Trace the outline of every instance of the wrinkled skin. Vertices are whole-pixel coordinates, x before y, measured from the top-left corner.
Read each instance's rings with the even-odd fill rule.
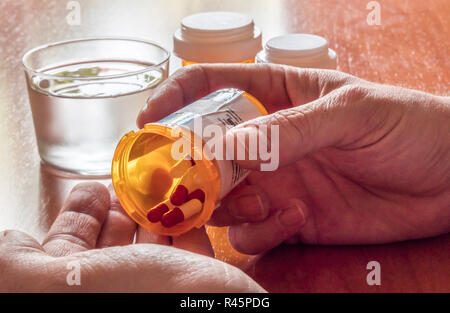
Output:
[[[162,84],[138,118],[139,126],[157,120],[218,88],[235,87],[248,91],[266,105],[271,115],[239,125],[227,136],[235,136],[241,132],[258,131],[250,125],[275,124],[280,126],[280,168],[273,172],[258,172],[260,161],[241,160],[240,165],[256,170],[224,199],[210,221],[212,225],[229,226],[230,242],[241,252],[258,253],[271,248],[286,240],[315,244],[376,244],[432,236],[448,232],[450,227],[450,100],[446,98],[395,87],[378,85],[334,71],[299,70],[287,67],[268,65],[195,65],[181,70]],[[0,232],[0,291],[49,291],[204,292],[251,292],[264,290],[240,270],[211,258],[212,251],[204,230],[192,231],[180,237],[169,238],[154,235],[140,228],[124,213],[115,196],[100,184],[81,184],[72,191],[42,244],[26,234],[16,231]],[[71,270],[67,268],[71,261],[80,262],[81,286],[68,286],[65,279]],[[135,232],[137,244],[132,244]]]
[[[229,225],[229,239],[235,248],[244,253],[258,253],[271,248],[284,241],[314,244],[378,244],[439,235],[450,231],[450,99],[402,88],[371,83],[337,71],[305,70],[273,65],[191,65],[172,75],[156,92],[138,118],[138,126],[153,122],[219,88],[234,87],[247,91],[262,102],[271,114],[236,126],[228,136],[257,131],[257,125],[279,125],[280,168],[271,172],[252,172],[246,181],[227,196],[213,216],[211,224],[220,226]],[[245,167],[259,171],[261,161],[237,161]]]
[[[4,231],[0,233],[0,292],[174,292],[260,292],[264,290],[238,269],[211,258],[212,251],[205,233],[199,230],[173,240],[173,247],[167,246],[168,242],[162,242],[156,237],[142,229],[138,230],[136,244],[132,244],[137,227],[135,223],[123,212],[114,195],[111,197],[106,187],[98,183],[85,183],[75,187],[72,191],[42,244],[31,237],[19,231]],[[74,269],[74,261],[80,265],[80,285],[69,286],[66,280],[67,276],[74,279],[71,273]],[[193,253],[181,249],[187,249],[197,253]]]

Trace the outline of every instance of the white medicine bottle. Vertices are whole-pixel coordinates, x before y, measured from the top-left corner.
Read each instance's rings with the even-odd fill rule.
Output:
[[[173,38],[174,48],[174,54],[182,59],[182,66],[197,63],[254,63],[256,54],[262,49],[261,36],[261,30],[254,25],[253,19],[249,16],[241,13],[222,11],[214,11],[212,12],[204,12],[191,15],[184,17],[181,22],[181,27],[175,31]]]
[[[268,40],[263,50],[258,53],[256,57],[256,63],[274,63],[306,68],[336,69],[337,63],[337,57],[335,51],[329,48],[328,41],[324,38],[316,35],[308,34],[289,34],[275,37]]]

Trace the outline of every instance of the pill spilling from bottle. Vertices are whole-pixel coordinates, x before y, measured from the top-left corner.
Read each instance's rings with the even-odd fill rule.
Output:
[[[178,185],[175,190],[170,197],[170,200],[172,204],[176,205],[180,205],[186,202],[189,192],[187,188],[183,185]]]
[[[188,201],[181,205],[176,207],[162,216],[161,223],[164,227],[171,227],[185,220],[190,218],[202,210],[203,205],[197,198],[192,200]]]
[[[147,218],[150,222],[155,223],[161,222],[164,227],[171,227],[185,220],[190,218],[201,211],[203,207],[203,203],[205,199],[205,194],[202,189],[197,189],[190,193],[184,185],[178,185],[169,200],[161,203],[150,209],[147,215]]]
[[[168,212],[170,210],[168,205],[166,203],[162,203],[153,208],[148,212],[147,217],[147,218],[150,222],[155,223],[159,222],[164,214]]]
[[[232,160],[211,154],[213,142],[221,140],[228,130],[239,123],[268,114],[263,105],[251,95],[236,89],[221,89],[169,115],[157,122],[148,124],[138,131],[126,133],[119,143],[115,151],[111,173],[115,191],[120,202],[127,213],[141,226],[157,234],[167,236],[177,236],[185,233],[194,228],[200,228],[209,220],[221,199],[245,178],[249,171],[243,169]],[[214,126],[215,132],[208,131]]]
[[[167,228],[172,227],[190,218],[198,213],[203,209],[203,205],[206,196],[204,191],[199,188],[189,188],[182,183],[186,181],[185,176],[191,168],[195,168],[195,163],[188,155],[186,157],[178,161],[167,171],[174,179],[179,178],[178,184],[174,187],[169,199],[162,202],[151,208],[147,214],[147,219],[152,223],[156,223],[160,222],[162,226]],[[161,172],[161,169],[157,168],[146,167],[141,169],[144,173],[143,177],[152,177],[156,175],[153,173],[148,173],[149,170],[155,172]],[[146,184],[151,186],[151,182]]]

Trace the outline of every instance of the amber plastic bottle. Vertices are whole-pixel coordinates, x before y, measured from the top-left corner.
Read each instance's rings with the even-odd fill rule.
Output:
[[[217,125],[224,133],[230,128],[242,122],[267,114],[266,108],[253,96],[236,89],[221,89],[155,123],[148,124],[137,132],[130,132],[121,139],[114,154],[112,168],[112,180],[118,199],[127,213],[140,225],[158,234],[174,236],[182,234],[195,227],[199,228],[209,220],[217,204],[228,192],[244,179],[248,172],[231,160],[211,158],[204,153],[211,136],[203,132],[208,125]],[[171,196],[180,184],[186,187],[189,193],[200,189],[205,195],[200,209],[194,215],[171,227],[164,226],[162,222],[149,220],[149,212],[162,204],[168,205],[169,211],[163,214],[168,214],[178,206],[171,203]],[[186,151],[180,151],[179,146],[188,147]]]

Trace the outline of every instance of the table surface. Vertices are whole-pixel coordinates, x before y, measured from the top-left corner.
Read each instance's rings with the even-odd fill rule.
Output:
[[[44,43],[86,36],[130,36],[150,39],[172,48],[171,36],[183,16],[201,11],[214,10],[228,10],[244,12],[253,16],[256,24],[263,30],[263,41],[276,35],[293,32],[313,33],[326,37],[337,53],[339,70],[376,82],[394,84],[442,95],[449,95],[450,77],[450,0],[398,0],[380,1],[381,25],[368,25],[367,17],[371,10],[367,9],[368,0],[343,1],[339,0],[232,0],[225,1],[193,0],[189,1],[165,0],[119,0],[99,1],[79,0],[81,11],[81,25],[70,26],[66,21],[68,1],[20,0],[1,0],[0,5],[0,89],[0,229],[19,229],[41,239],[58,213],[61,203],[72,187],[81,181],[57,176],[49,169],[40,164],[20,57],[29,49]],[[223,229],[209,229],[218,258],[247,269],[248,273],[267,290],[276,292],[359,291],[364,292],[415,291],[450,291],[450,234],[435,238],[386,245],[342,247],[281,246],[256,259],[241,255],[230,249]],[[367,263],[374,260],[381,264],[382,286],[368,286],[366,282]],[[171,66],[172,71],[179,66],[179,61],[172,57]]]

